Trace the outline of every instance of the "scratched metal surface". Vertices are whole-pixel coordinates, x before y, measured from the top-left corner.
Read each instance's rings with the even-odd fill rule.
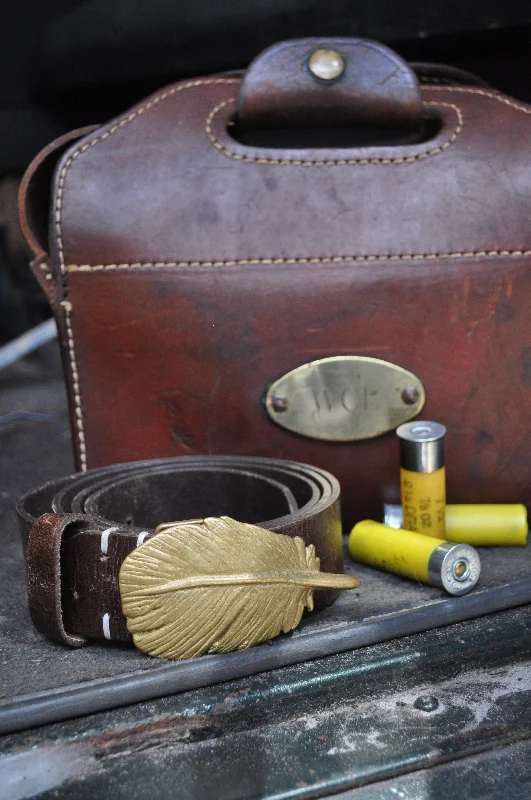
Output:
[[[455,797],[472,800],[531,797],[531,607],[525,606],[482,618],[254,676],[0,738],[0,796],[5,800],[17,800],[21,797],[95,799],[197,800],[214,797],[218,800],[310,798],[334,795],[340,800],[440,800]]]
[[[210,656],[185,664],[170,664],[144,656],[133,648],[95,644],[80,650],[71,650],[47,640],[35,632],[28,617],[24,584],[24,566],[13,505],[24,490],[49,478],[72,471],[70,439],[64,392],[56,350],[53,346],[1,373],[0,416],[21,408],[30,414],[51,415],[32,420],[22,416],[0,424],[0,507],[3,553],[0,563],[0,687],[0,718],[4,719],[6,729],[74,715],[216,682],[342,651],[531,600],[531,548],[482,551],[483,571],[480,587],[465,598],[450,598],[438,589],[422,586],[360,565],[346,567],[358,574],[362,582],[361,591],[346,593],[330,608],[306,618],[294,634],[245,652],[221,656]],[[47,695],[54,690],[53,704]]]

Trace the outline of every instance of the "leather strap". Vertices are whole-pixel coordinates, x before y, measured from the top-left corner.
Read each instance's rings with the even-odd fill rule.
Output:
[[[62,135],[53,141],[37,154],[26,170],[19,189],[18,202],[19,219],[24,236],[36,259],[47,257],[48,247],[48,223],[50,204],[50,188],[54,170],[59,159],[66,149],[76,141],[94,131],[99,126],[91,125],[74,130]]]
[[[19,502],[18,509],[27,563],[28,593],[30,612],[36,628],[45,635],[73,646],[81,646],[88,639],[131,640],[121,608],[118,580],[119,567],[128,554],[152,535],[157,525],[164,522],[225,515],[288,535],[302,537],[306,544],[314,544],[324,572],[343,572],[339,497],[340,489],[337,480],[326,471],[294,462],[254,457],[206,456],[155,460],[116,465],[73,475],[46,484],[26,494]],[[323,591],[315,594],[316,606],[333,602],[337,592]]]
[[[78,140],[94,131],[99,126],[91,125],[68,132],[57,138],[38,153],[26,170],[20,185],[18,196],[18,209],[21,228],[26,241],[34,256],[30,264],[31,269],[41,288],[46,295],[53,309],[56,307],[58,287],[53,275],[48,253],[48,228],[51,200],[51,187],[54,171],[59,160],[68,147]]]

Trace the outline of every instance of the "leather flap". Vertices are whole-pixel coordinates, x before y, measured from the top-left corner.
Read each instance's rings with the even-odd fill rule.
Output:
[[[411,67],[390,49],[376,42],[354,38],[309,38],[283,42],[267,49],[253,61],[244,75],[239,96],[238,121],[241,128],[250,129],[302,126],[328,127],[361,125],[416,130],[420,130],[422,110],[418,80]],[[335,54],[339,62],[337,77],[326,79],[319,78],[319,64],[326,68],[327,54]],[[311,59],[315,57],[318,61],[314,68]]]

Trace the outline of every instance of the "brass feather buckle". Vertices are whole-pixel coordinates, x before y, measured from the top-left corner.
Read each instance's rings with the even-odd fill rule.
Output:
[[[288,632],[298,625],[305,608],[313,610],[313,591],[320,588],[351,589],[359,587],[359,580],[353,576],[320,572],[320,561],[313,545],[306,546],[302,538],[275,533],[259,526],[239,522],[229,517],[218,517],[160,524],[155,530],[155,535],[135,549],[124,559],[119,574],[119,585],[123,612],[136,647],[153,656],[175,659],[187,659],[209,653],[223,653],[247,648]]]

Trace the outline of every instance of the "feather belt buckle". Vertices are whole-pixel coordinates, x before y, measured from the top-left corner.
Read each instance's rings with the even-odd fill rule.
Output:
[[[226,517],[220,517],[161,524],[155,531],[155,535],[128,555],[121,566],[119,580],[122,608],[136,647],[153,656],[171,659],[187,659],[209,653],[224,653],[247,648],[287,632],[298,626],[305,608],[313,610],[313,591],[321,588],[352,589],[360,586],[357,578],[344,574],[322,573],[313,545],[306,546],[302,538],[292,537]]]

